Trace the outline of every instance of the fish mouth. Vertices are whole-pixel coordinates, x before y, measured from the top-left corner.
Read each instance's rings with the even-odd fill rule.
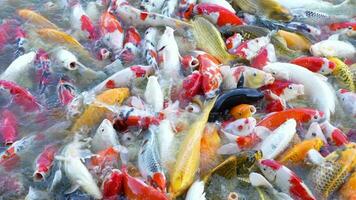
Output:
[[[265,84],[268,84],[266,85],[271,84],[275,81],[275,78],[271,75],[267,75],[265,79]]]
[[[33,177],[34,181],[39,182],[44,180],[46,176],[47,175],[43,172],[36,171],[35,173],[34,171]]]

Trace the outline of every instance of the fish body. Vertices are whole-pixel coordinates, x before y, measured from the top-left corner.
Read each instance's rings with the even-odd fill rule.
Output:
[[[148,131],[145,135],[141,146],[138,155],[138,166],[141,174],[153,187],[157,188],[162,191],[166,191],[166,180],[161,163],[161,159],[159,151],[158,141],[157,141],[155,132],[152,127],[148,129]]]
[[[78,91],[76,87],[73,84],[66,80],[62,78],[61,78],[58,83],[57,88],[57,93],[60,101],[62,105],[67,105],[78,95]]]
[[[244,24],[243,20],[236,16],[235,13],[218,5],[214,4],[202,3],[198,3],[194,8],[194,12],[195,14],[204,16],[219,27],[227,25],[236,25],[236,26]]]
[[[212,98],[216,96],[219,93],[220,89],[219,89],[221,84],[223,80],[222,75],[219,69],[218,64],[219,64],[217,60],[211,56],[207,54],[203,54],[205,55],[200,55],[198,56],[198,60],[200,64],[200,66],[199,70],[202,76],[202,88],[204,95],[208,98]]]
[[[255,106],[247,104],[241,104],[234,107],[230,110],[230,114],[236,119],[238,119],[252,117],[253,114],[255,114],[256,110]]]
[[[79,131],[83,128],[91,128],[95,125],[102,120],[105,115],[105,114],[110,111],[106,108],[102,106],[107,105],[119,105],[128,97],[130,93],[128,88],[114,88],[116,89],[111,89],[106,91],[102,93],[97,96],[95,101],[87,107],[84,111],[75,121],[72,126],[70,130],[73,132]]]
[[[294,99],[298,97],[299,96],[304,94],[304,86],[301,84],[296,84],[289,81],[276,80],[271,84],[266,85],[261,88],[263,90],[269,90],[274,94],[286,101],[289,101]]]
[[[141,0],[140,7],[144,10],[148,12],[154,12],[158,13],[160,12],[165,1],[166,0]]]
[[[4,80],[0,80],[0,87],[6,89],[4,90],[8,90],[12,96],[12,97],[16,104],[20,105],[20,107],[22,107],[25,112],[31,112],[40,110],[40,105],[38,101],[36,99],[28,90],[13,82]]]
[[[289,10],[278,2],[279,1],[273,0],[251,0],[253,1],[245,0],[234,0],[232,5],[235,5],[245,12],[256,15],[261,16],[261,15],[266,17],[270,19],[287,22],[292,20],[294,18],[293,17]]]
[[[158,62],[159,66],[162,70],[162,73],[166,75],[164,76],[170,77],[174,80],[178,79],[179,77],[180,73],[180,56],[178,46],[176,41],[174,37],[174,29],[168,27],[167,26],[163,34],[157,44],[158,56]]]
[[[175,139],[175,133],[174,133],[171,125],[169,120],[165,119],[160,122],[157,132],[156,132],[159,145],[159,148],[160,158],[163,166],[166,167],[174,160],[174,150],[172,146]]]
[[[349,58],[353,58],[356,54],[356,50],[354,46],[347,42],[336,40],[324,40],[314,44],[310,46],[310,51],[313,56],[333,57]]]
[[[55,158],[55,156],[58,151],[58,146],[55,144],[50,144],[49,146],[48,144],[38,156],[35,161],[35,171],[33,175],[33,177],[35,181],[42,181],[46,179],[46,177],[50,174],[52,166],[53,166]]]
[[[114,128],[113,129],[113,125],[108,119],[104,119],[97,129],[92,141],[92,148],[94,152],[96,152],[101,151],[113,146],[117,146],[120,145],[119,142],[117,134]]]
[[[195,181],[190,187],[185,198],[185,200],[206,200],[204,189],[204,182],[202,181]]]
[[[152,67],[153,66],[134,65],[133,66],[126,68],[115,73],[93,88],[92,91],[97,94],[101,92],[105,91],[109,89],[121,87],[129,87],[132,80],[150,75],[153,72]]]
[[[315,200],[316,198],[314,196],[302,180],[292,171],[286,167],[277,162],[273,160],[266,159],[264,160],[260,160],[258,165],[262,172],[264,176],[276,186],[283,192],[293,197],[293,199]]]
[[[280,30],[276,33],[278,34],[285,39],[285,40],[287,44],[288,48],[295,50],[306,51],[308,51],[311,45],[311,43],[308,39],[303,36],[296,33],[294,33],[282,30]]]
[[[276,129],[273,132],[273,133],[266,137],[255,149],[261,150],[263,155],[264,160],[265,159],[273,159],[275,158],[286,149],[294,136],[296,132],[296,121],[293,119],[289,119],[282,124]]]
[[[176,197],[183,193],[193,183],[195,174],[199,168],[200,148],[201,139],[203,134],[204,128],[206,124],[211,110],[216,100],[216,99],[210,100],[202,111],[201,118],[196,121],[192,124],[179,149],[174,169],[171,175],[169,191],[173,197]]]
[[[144,94],[146,103],[151,106],[152,110],[155,112],[160,112],[163,108],[164,100],[164,96],[161,88],[158,81],[157,77],[153,76],[150,76],[147,83],[145,92]]]
[[[81,160],[80,153],[87,144],[83,142],[79,141],[79,138],[75,138],[75,139],[64,147],[61,153],[62,157],[58,157],[56,158],[62,160],[63,164],[62,166],[64,171],[66,175],[73,185],[72,186],[72,191],[80,187],[87,193],[91,196],[96,199],[102,199],[102,194],[95,180]]]
[[[356,107],[354,103],[356,100],[356,93],[349,91],[345,89],[339,89],[337,92],[338,99],[339,99],[343,108],[343,110],[351,116],[351,118],[356,118]]]
[[[328,25],[330,29],[330,30],[335,31],[342,29],[346,29],[351,27],[354,30],[356,30],[356,22],[336,22],[338,23],[333,23]]]
[[[198,94],[202,93],[202,82],[203,76],[200,72],[195,70],[189,75],[183,79],[183,83],[182,85],[183,89],[181,93],[180,94],[180,102],[183,102],[191,100],[192,98]]]
[[[356,86],[354,82],[354,78],[352,73],[347,65],[339,59],[334,57],[333,58],[329,58],[330,61],[335,63],[335,68],[332,73],[340,82],[346,86],[348,90],[355,92],[356,88]]]
[[[145,34],[143,42],[143,50],[144,50],[143,54],[145,58],[148,65],[154,66],[155,69],[158,69],[158,55],[156,47],[157,47],[158,39],[158,34],[159,32],[157,28],[151,27],[145,31]]]
[[[50,81],[51,77],[51,71],[50,66],[51,68],[51,62],[48,53],[42,49],[40,49],[36,52],[36,56],[34,62],[34,63],[36,70],[36,81],[39,82],[38,91],[39,89],[40,94],[44,93]]]
[[[236,13],[235,9],[232,6],[228,1],[224,0],[199,0],[200,3],[211,4],[219,5],[220,6],[228,10],[233,13]]]
[[[17,14],[22,18],[28,21],[41,28],[45,28],[58,29],[58,27],[53,23],[47,19],[45,17],[34,11],[29,9],[21,9],[17,11]]]
[[[290,148],[278,158],[277,161],[282,164],[296,164],[302,162],[305,158],[309,150],[314,149],[318,151],[320,150],[320,149],[323,145],[323,140],[319,138],[314,138],[306,140],[305,140],[298,144]]]
[[[317,110],[309,108],[296,108],[294,109],[287,109],[287,110],[274,113],[271,114],[262,119],[260,122],[258,122],[257,126],[263,126],[271,130],[273,130],[280,126],[282,124],[288,119],[292,119],[296,120],[297,123],[306,123],[314,121],[318,121],[323,118],[323,113]]]
[[[347,200],[351,200],[355,198],[356,196],[356,192],[355,194],[356,188],[356,172],[352,173],[350,177],[346,181],[343,185],[340,190],[340,197],[343,199]]]
[[[165,0],[162,6],[161,14],[164,16],[171,17],[173,17],[175,10],[175,9],[178,5],[178,0]]]
[[[5,109],[1,112],[1,116],[2,118],[0,122],[0,130],[3,142],[6,146],[11,145],[17,140],[18,136],[18,122],[17,118],[14,113],[7,109]]]
[[[217,130],[216,126],[211,124],[207,124],[205,128],[204,133],[201,140],[200,157],[200,166],[201,174],[205,175],[207,173],[218,165],[222,158],[217,154],[217,151],[221,144],[221,139]]]
[[[102,40],[104,44],[105,44],[112,49],[115,54],[120,52],[121,51],[123,47],[124,35],[124,31],[122,27],[120,22],[116,19],[116,17],[109,12],[105,12],[101,15],[100,20],[100,28],[102,36]]]
[[[123,44],[123,49],[120,53],[119,57],[126,63],[130,63],[134,61],[139,54],[141,42],[141,37],[139,33],[135,27],[131,26],[126,30],[125,37]]]
[[[319,57],[298,57],[300,58],[293,59],[290,63],[298,65],[304,67],[313,72],[318,73],[325,75],[330,75],[328,74],[332,73],[336,66],[337,65],[333,62],[325,58]]]
[[[275,78],[286,80],[296,83],[304,85],[304,91],[306,96],[308,96],[311,101],[316,104],[317,109],[324,113],[326,119],[329,119],[331,114],[333,114],[335,110],[335,94],[326,81],[322,79],[318,76],[306,69],[297,65],[286,63],[271,63],[264,67],[264,71],[268,72],[273,74]]]
[[[96,31],[95,27],[92,21],[86,13],[83,8],[81,4],[79,2],[72,6],[71,7],[72,11],[71,16],[71,25],[73,29],[78,31],[80,35],[91,40],[94,40],[98,39],[98,35]]]
[[[186,0],[182,1],[179,1],[178,10],[178,16],[179,16],[184,20],[190,20],[192,16],[194,7],[196,5],[197,1],[198,0]]]
[[[116,169],[114,169],[105,177],[101,187],[103,192],[103,199],[117,199],[122,192],[123,192],[123,188],[124,180],[123,174],[120,170]]]
[[[30,52],[25,54],[21,56],[20,56],[12,62],[0,76],[0,79],[15,82],[24,87],[27,87],[31,88],[33,83],[31,78],[30,78],[32,70],[33,72],[34,70],[34,62],[36,57],[36,53],[33,51]]]

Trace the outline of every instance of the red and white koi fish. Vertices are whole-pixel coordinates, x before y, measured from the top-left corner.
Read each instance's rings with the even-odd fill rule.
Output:
[[[103,199],[107,200],[111,200],[118,199],[119,196],[123,193],[124,181],[123,173],[119,170],[118,169],[114,169],[105,177],[103,182],[101,188],[103,192]]]
[[[158,41],[158,37],[159,33],[158,29],[153,27],[149,27],[145,32],[145,34],[143,42],[143,50],[144,50],[143,54],[146,60],[147,64],[152,66],[156,69],[158,69],[158,54],[156,49]]]
[[[271,74],[278,79],[281,79],[304,85],[304,91],[306,96],[308,96],[311,101],[316,105],[318,109],[324,113],[326,119],[329,119],[331,114],[335,112],[335,102],[336,100],[335,93],[328,84],[325,80],[321,79],[321,77],[308,70],[300,66],[292,64],[286,63],[281,63],[275,62],[277,63],[271,63],[264,67],[263,70]]]
[[[21,27],[17,27],[15,33],[16,46],[15,57],[16,58],[26,53],[26,52],[28,48],[28,43],[27,34],[23,28]]]
[[[35,171],[33,175],[34,180],[37,181],[43,181],[49,174],[53,165],[55,158],[55,154],[56,154],[58,150],[58,146],[55,144],[49,144],[51,145],[47,145],[41,153],[40,153],[36,159],[35,164]]]
[[[101,15],[100,20],[100,27],[102,38],[102,42],[110,48],[112,49],[114,54],[118,53],[122,50],[123,46],[124,36],[124,31],[122,27],[120,22],[116,19],[116,17],[109,12],[105,12]]]
[[[7,89],[12,96],[12,97],[15,103],[22,107],[25,112],[31,112],[40,110],[40,105],[33,95],[26,89],[20,86],[13,82],[4,80],[0,80],[0,88],[4,88],[6,91]]]
[[[120,17],[123,21],[124,22],[130,25],[137,27],[141,26],[148,27],[152,26],[153,27],[158,27],[167,26],[171,27],[176,31],[180,33],[186,33],[187,29],[188,29],[192,26],[188,23],[174,18],[169,17],[156,13],[142,11],[130,5],[126,2],[122,3],[123,2],[119,3],[118,3],[110,8],[109,9],[114,13]]]
[[[238,33],[236,33],[230,37],[226,39],[225,44],[226,42],[226,46],[229,52],[230,53],[234,53],[234,52],[239,45],[240,47],[241,42],[243,41],[243,37]]]
[[[78,33],[79,37],[83,37],[88,38],[91,40],[95,40],[98,39],[98,35],[96,31],[95,27],[92,21],[86,13],[83,8],[79,1],[73,5],[71,7],[72,11],[71,16],[71,25],[73,29],[78,31]]]
[[[334,70],[336,66],[335,63],[334,63],[330,61],[326,58],[320,57],[299,57],[289,62],[306,68],[313,72],[319,73],[324,75],[328,75]]]
[[[164,96],[160,85],[156,76],[149,76],[144,95],[146,103],[151,107],[152,111],[156,112],[160,112],[163,109],[164,105]]]
[[[0,76],[0,79],[15,82],[21,86],[31,88],[33,84],[33,79],[31,76],[31,74],[36,56],[36,52],[32,51],[30,52],[25,54],[15,59],[6,69]]]
[[[223,128],[224,132],[226,132],[236,136],[245,136],[253,132],[253,128],[254,129],[256,125],[256,121],[255,118],[251,117],[246,118],[238,119],[236,120],[231,122],[227,122],[223,124]]]
[[[161,119],[161,116],[156,117],[148,112],[143,110],[139,110],[132,107],[126,106],[121,106],[118,111],[113,123],[114,125],[115,130],[122,132],[127,130],[130,127],[137,127],[141,128],[146,129],[148,128],[150,124],[155,124],[157,125]]]
[[[40,94],[44,93],[50,81],[50,77],[51,73],[50,69],[51,61],[50,61],[48,53],[44,50],[43,49],[39,49],[36,53],[36,56],[34,62],[36,69],[36,81],[40,83],[39,84],[38,88],[40,92]]]
[[[77,88],[69,81],[65,79],[67,78],[62,77],[59,81],[57,87],[57,93],[61,104],[63,105],[67,105],[78,95],[78,91]]]
[[[349,142],[347,136],[339,129],[331,124],[327,121],[326,121],[321,124],[320,125],[321,128],[328,142],[334,145],[339,146],[347,144]]]
[[[181,92],[179,95],[179,100],[181,105],[185,105],[190,102],[190,101],[195,95],[204,93],[203,92],[202,87],[202,82],[203,78],[202,74],[198,71],[193,71],[192,74],[191,74],[184,78],[182,87],[183,87]]]
[[[224,0],[201,0],[198,2],[202,3],[211,4],[215,4],[225,8],[226,9],[233,13],[236,13],[235,9],[232,6],[228,1]]]
[[[131,26],[126,30],[125,37],[123,45],[123,50],[121,51],[119,56],[125,63],[129,63],[133,62],[140,52],[138,51],[140,51],[139,47],[141,43],[141,37],[139,33],[135,27]]]
[[[272,44],[269,44],[265,47],[264,47],[258,51],[256,55],[250,60],[250,64],[251,66],[262,70],[265,65],[269,62],[273,62],[276,61],[276,55],[274,47]]]
[[[269,84],[262,87],[261,90],[269,90],[274,94],[286,101],[289,101],[294,99],[301,95],[304,95],[304,85],[300,84],[296,84],[289,81],[277,80],[276,80],[271,84]]]
[[[4,109],[1,113],[0,130],[4,144],[7,146],[7,145],[11,145],[17,140],[18,134],[18,124],[17,117],[9,110],[8,109]]]
[[[131,176],[127,173],[126,169],[125,168],[121,171],[123,171],[124,183],[124,192],[125,196],[129,199],[136,199],[157,200],[167,200],[169,199],[165,194],[160,191],[159,191],[153,187],[146,184],[140,180]]]
[[[236,25],[236,26],[244,24],[243,20],[236,16],[235,13],[228,10],[221,6],[215,4],[201,3],[197,4],[194,8],[194,14],[199,15],[201,15],[208,18],[211,22],[215,24],[219,27],[227,25]]]
[[[340,89],[337,91],[337,95],[340,101],[344,111],[352,117],[350,118],[356,118],[356,103],[355,105],[356,99],[356,93],[349,91],[345,89]]]
[[[182,0],[179,2],[178,9],[178,16],[182,19],[187,21],[191,19],[193,12],[194,6],[196,5],[197,1],[198,0]]]
[[[165,0],[162,6],[161,13],[163,15],[169,17],[173,17],[175,9],[178,5],[178,0]]]
[[[196,69],[199,65],[199,60],[195,57],[191,55],[186,55],[182,57],[181,58],[181,65],[184,71],[191,72]]]
[[[141,9],[145,11],[150,12],[160,13],[162,7],[165,1],[166,0],[141,0],[140,7]]]
[[[293,171],[273,160],[265,159],[259,161],[259,167],[263,174],[267,179],[269,181],[274,185],[278,187],[281,191],[288,194],[294,198],[292,199],[314,200],[316,199],[308,188],[304,183],[301,178],[296,175]]]
[[[338,23],[333,23],[328,25],[330,30],[335,31],[342,29],[346,29],[351,28],[351,29],[356,30],[356,22],[336,22]]]
[[[265,109],[267,113],[277,112],[286,110],[287,109],[287,105],[285,100],[275,94],[270,90],[264,90],[263,93],[264,93],[264,97],[266,101],[266,104]]]
[[[163,192],[166,192],[166,178],[161,164],[161,160],[158,141],[157,142],[155,131],[156,127],[151,126],[148,131],[145,135],[141,146],[138,155],[138,167],[141,174],[150,185],[154,187]]]
[[[167,26],[157,45],[158,55],[158,63],[164,75],[173,79],[173,80],[177,80],[180,76],[180,56],[178,46],[176,41],[174,37],[174,30],[170,27]]]
[[[153,73],[153,67],[151,66],[134,65],[134,66],[129,67],[115,73],[101,83],[94,87],[92,90],[95,94],[97,94],[106,90],[109,89],[121,87],[130,86],[129,85],[133,79],[144,77],[149,75]]]
[[[197,58],[199,61],[200,66],[199,67],[199,72],[201,73],[202,77],[202,87],[204,95],[208,98],[212,98],[216,96],[218,93],[220,89],[220,85],[222,84],[223,78],[218,66],[220,63],[213,57],[207,54],[203,55],[199,55]]]

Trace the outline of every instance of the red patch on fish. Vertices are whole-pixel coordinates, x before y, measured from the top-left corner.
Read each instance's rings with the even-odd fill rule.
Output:
[[[336,146],[339,146],[347,144],[349,142],[346,135],[339,129],[336,128],[331,134],[332,141],[334,142]]]
[[[117,199],[119,195],[123,192],[123,184],[124,178],[123,173],[118,170],[112,170],[111,174],[105,179],[102,185],[103,191],[103,199]]]
[[[283,94],[285,89],[289,87],[293,83],[289,81],[279,80],[275,80],[272,84],[266,85],[262,87],[261,86],[261,90],[269,90],[276,95],[279,96]]]
[[[144,77],[147,73],[147,71],[143,68],[140,66],[131,66],[130,68],[132,72],[134,72],[136,76],[136,78]]]
[[[126,31],[125,39],[124,41],[124,45],[128,43],[131,43],[135,45],[136,46],[138,46],[139,45],[141,41],[141,37],[136,28],[131,26],[132,27],[129,27]]]
[[[81,30],[84,30],[88,32],[89,34],[89,39],[93,40],[97,39],[97,36],[95,28],[92,22],[88,16],[84,15],[82,15],[80,21],[81,19]]]
[[[289,192],[293,197],[297,199],[310,200],[314,200],[316,199],[312,196],[310,194],[305,187],[306,187],[303,183],[301,179],[292,172],[292,173],[289,180],[290,185]]]
[[[115,16],[108,12],[106,12],[101,16],[100,21],[101,29],[104,34],[107,33],[111,33],[116,31],[116,30],[120,32],[121,33],[123,33],[123,31],[122,27],[120,23],[115,17]]]
[[[116,86],[115,81],[113,80],[108,80],[105,85],[106,88],[111,89],[115,88]]]
[[[213,57],[207,54],[203,54],[205,55],[199,55],[198,58],[200,65],[199,72],[201,73],[202,77],[202,87],[204,94],[210,98],[215,95],[213,93],[219,89],[222,82],[222,75],[218,67],[219,62]]]
[[[254,147],[260,140],[256,134],[254,133],[252,133],[246,136],[239,136],[236,138],[236,142],[239,148],[242,149],[248,149]]]
[[[284,166],[282,165],[277,162],[273,160],[267,159],[260,161],[262,165],[264,165],[271,168],[276,171],[277,170],[278,170]]]
[[[10,111],[11,110],[6,109],[1,113],[2,118],[0,124],[0,132],[4,141],[5,145],[10,145],[14,143],[16,141],[17,137],[17,129],[18,124],[16,116]]]
[[[140,19],[143,21],[145,21],[148,16],[148,13],[146,12],[141,12],[140,15]]]
[[[265,65],[267,64],[268,60],[268,51],[266,47],[265,47],[261,49],[255,57],[251,59],[251,66],[256,68],[262,70]]]

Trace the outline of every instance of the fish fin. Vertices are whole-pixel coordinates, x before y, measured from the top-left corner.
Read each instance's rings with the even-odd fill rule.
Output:
[[[68,161],[69,159],[63,156],[57,155],[59,156],[55,156],[55,159],[61,161]]]
[[[79,184],[73,184],[73,185],[63,193],[68,194],[70,194],[76,191],[80,186]]]
[[[226,131],[222,129],[221,131],[224,135],[226,139],[227,139],[231,142],[235,142],[237,138],[237,136],[227,132]]]
[[[227,154],[229,155],[238,153],[240,150],[236,144],[237,143],[230,143],[223,145],[219,148],[217,152],[219,153],[217,154],[221,154],[225,155]]]
[[[60,166],[59,168],[55,173],[53,180],[49,189],[50,192],[54,191],[53,190],[60,181],[62,178],[62,171],[60,170]]]
[[[273,187],[269,181],[263,176],[260,174],[253,172],[249,174],[249,179],[252,186],[256,187],[260,187],[260,186],[273,189]]]

